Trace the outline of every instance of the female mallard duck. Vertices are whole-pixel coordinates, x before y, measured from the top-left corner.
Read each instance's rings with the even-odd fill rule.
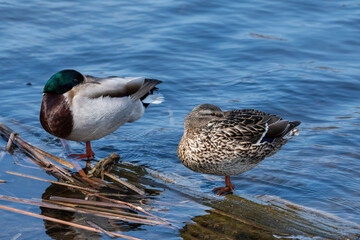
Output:
[[[146,79],[141,77],[133,78],[121,78],[117,77],[99,78],[82,74],[74,70],[62,70],[51,77],[47,82],[43,90],[43,96],[41,105],[40,118],[41,124],[46,131],[55,136],[61,138],[74,141],[82,141],[86,142],[86,154],[71,154],[83,158],[93,159],[94,153],[91,148],[90,141],[99,139],[113,132],[127,122],[132,122],[141,118],[148,103],[142,102],[155,88],[161,81],[153,79]]]
[[[251,109],[235,110],[223,112],[219,107],[209,104],[203,104],[194,108],[186,117],[184,123],[184,133],[178,147],[178,155],[181,162],[190,169],[197,172],[215,175],[225,176],[225,187],[216,188],[212,191],[220,190],[218,193],[219,197],[223,192],[233,192],[234,188],[230,180],[230,176],[240,174],[252,169],[257,165],[265,158],[274,154],[293,137],[299,134],[300,131],[296,128],[301,122],[297,121],[290,122],[274,115]]]

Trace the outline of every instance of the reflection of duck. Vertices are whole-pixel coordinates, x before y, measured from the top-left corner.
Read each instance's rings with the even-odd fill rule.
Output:
[[[103,186],[98,194],[109,198],[139,206],[139,202],[145,202],[150,201],[153,196],[155,197],[163,192],[158,189],[164,189],[163,185],[148,178],[148,174],[143,167],[130,164],[116,163],[111,172],[111,173],[122,178],[144,190],[151,198],[149,198],[145,195],[140,195],[135,192],[123,188],[117,184],[108,184],[106,188]],[[95,214],[53,209],[44,207],[40,207],[42,216],[43,215],[87,226],[89,225],[86,221],[90,220],[110,232],[122,232],[127,236],[126,232],[136,231],[140,230],[144,223],[133,221],[129,221],[117,219],[110,216],[102,217]],[[105,237],[100,234],[50,221],[45,220],[44,225],[46,229],[46,234],[53,239],[102,239]],[[90,194],[86,194],[57,184],[51,184],[42,195],[43,201],[54,199],[54,197],[58,197],[83,200],[94,201],[102,203],[111,203],[108,201]],[[116,209],[108,207],[103,207],[92,205],[85,206],[80,204],[73,206],[69,206],[77,210],[87,211],[88,210],[96,210],[100,212],[108,212],[120,215],[130,215],[136,219],[143,220],[146,218],[144,214],[131,208]],[[153,206],[145,204],[140,206],[145,210]],[[111,183],[112,180],[105,177],[108,183]]]
[[[46,234],[53,239],[62,239],[65,235],[67,239],[99,239],[100,235],[96,233],[76,228],[51,221],[44,220],[44,226],[46,230]],[[84,225],[87,225],[85,221],[86,220],[86,215],[72,212],[48,208],[44,207],[40,207],[42,215],[55,218]],[[54,184],[51,184],[45,191],[42,196],[43,201],[49,200],[53,196],[57,196],[75,198],[84,198],[84,195],[76,191],[71,190],[66,187]],[[103,226],[108,226],[103,224],[104,220],[100,218],[97,218],[96,221]]]
[[[213,190],[220,190],[218,196],[225,192],[232,192],[234,188],[230,180],[230,175],[235,175],[243,173],[253,168],[257,165],[265,158],[274,154],[289,140],[300,133],[296,127],[301,123],[298,121],[290,122],[279,117],[256,110],[248,109],[227,111],[223,112],[219,107],[208,104],[203,104],[194,108],[186,117],[184,123],[184,133],[178,147],[178,154],[179,158],[184,165],[194,171],[202,173],[225,176],[226,187],[216,188]]]
[[[40,114],[40,121],[44,129],[51,134],[60,138],[76,141],[86,141],[86,154],[75,154],[81,158],[93,158],[94,154],[91,149],[90,141],[99,139],[113,132],[127,122],[132,122],[141,118],[144,113],[145,108],[149,103],[149,98],[143,101],[155,88],[161,81],[153,79],[146,79],[141,77],[135,78],[122,78],[116,77],[98,78],[82,74],[74,70],[62,70],[51,77],[45,85]]]

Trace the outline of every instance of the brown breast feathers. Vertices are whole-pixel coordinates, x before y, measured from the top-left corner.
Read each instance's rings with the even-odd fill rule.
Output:
[[[61,138],[65,138],[70,135],[73,127],[73,117],[70,108],[69,104],[63,95],[56,94],[52,93],[45,93],[42,100],[41,107],[40,116],[40,120],[41,124],[46,131],[55,136]]]

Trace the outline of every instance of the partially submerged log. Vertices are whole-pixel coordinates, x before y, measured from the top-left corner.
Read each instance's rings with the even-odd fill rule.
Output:
[[[339,218],[327,213],[318,210],[305,207],[280,198],[275,196],[262,196],[254,198],[244,198],[234,195],[229,195],[223,200],[211,201],[209,205],[215,209],[210,211],[210,216],[206,215],[209,221],[212,217],[225,219],[228,224],[224,226],[231,229],[230,224],[243,226],[235,228],[230,232],[235,236],[241,233],[250,236],[258,236],[258,239],[268,239],[284,237],[300,238],[300,236],[313,237],[319,237],[327,239],[356,239],[360,237],[360,226],[352,222]],[[216,221],[218,225],[220,221]]]
[[[179,194],[184,195],[193,201],[209,206],[208,214],[201,216],[197,216],[193,218],[194,223],[187,224],[181,231],[181,236],[185,239],[275,239],[283,238],[289,239],[307,239],[313,237],[320,237],[320,239],[360,239],[360,225],[340,218],[325,212],[310,208],[273,196],[266,195],[257,197],[247,196],[239,196],[235,194],[229,194],[224,197],[219,197],[212,194],[197,193],[194,189],[201,189],[193,181],[191,186],[177,184],[188,183],[186,179],[182,180],[180,175],[176,175],[176,181],[167,175],[154,171],[150,174],[169,183],[175,182],[175,184],[167,184],[167,188],[177,191]]]

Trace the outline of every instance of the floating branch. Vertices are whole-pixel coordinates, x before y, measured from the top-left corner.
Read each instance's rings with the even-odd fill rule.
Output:
[[[116,163],[120,160],[120,156],[118,154],[114,153],[113,152],[110,156],[103,159],[96,164],[93,169],[91,169],[87,175],[89,177],[101,177],[101,179],[104,179],[104,173],[109,171],[115,163]]]
[[[121,204],[110,203],[94,201],[80,199],[74,198],[69,198],[54,196],[53,196],[49,199],[51,200],[77,204],[84,205],[91,205],[103,207],[120,208],[130,209],[129,208],[129,207],[125,205]]]
[[[70,188],[81,189],[79,190],[84,190],[92,192],[98,192],[97,190],[83,187],[78,186],[70,184],[59,182],[54,181],[40,178],[32,176],[19,173],[8,171],[6,171],[6,173],[23,177],[30,178],[36,180],[47,182],[54,184],[65,186]]]
[[[74,189],[80,190],[84,195],[91,195],[106,200],[106,202],[85,200],[76,198],[66,198],[57,196],[53,196],[48,200],[42,200],[42,202],[13,198],[0,195],[0,199],[5,200],[35,205],[47,208],[93,215],[104,218],[137,223],[151,225],[166,225],[166,227],[172,227],[169,222],[146,211],[142,208],[129,203],[113,199],[103,196],[107,192],[99,192],[99,190],[105,187],[121,192],[126,191],[117,184],[102,180],[105,176],[143,196],[145,192],[124,181],[112,174],[108,173],[112,166],[119,161],[120,156],[114,153],[98,162],[94,168],[86,175],[84,171],[76,160],[72,164],[32,145],[19,137],[19,135],[0,122],[0,136],[8,141],[6,149],[9,150],[13,147],[19,147],[34,163],[59,180],[64,180],[72,182],[72,184],[49,180],[19,173],[7,171],[6,173],[14,175],[51,183],[55,185],[59,185]],[[78,173],[69,170],[58,166],[47,159],[48,158],[71,169],[75,168]],[[102,228],[93,223],[89,223],[99,232],[106,234]],[[147,215],[141,215],[129,211],[130,208]],[[133,197],[139,197],[137,194]],[[16,209],[13,211],[22,211]],[[128,196],[123,194],[121,196]]]
[[[18,213],[34,217],[46,220],[55,222],[66,225],[82,229],[99,233],[103,233],[99,229],[78,224],[70,222],[55,218],[41,215],[30,212],[25,211],[0,205],[0,209],[1,209]],[[120,237],[133,240],[141,240],[141,239],[128,236],[121,234],[111,232],[111,234],[115,236],[116,237]]]
[[[119,220],[138,223],[149,225],[170,225],[166,222],[161,222],[145,218],[142,216],[137,216],[133,214],[131,216],[127,216],[122,214],[105,212],[103,208],[98,210],[82,208],[81,205],[82,204],[78,204],[81,208],[77,208],[75,205],[63,204],[58,203],[53,201],[45,200],[45,202],[41,202],[30,200],[0,195],[0,200],[15,202],[32,205],[42,207],[78,213],[95,215],[96,216],[110,219]]]
[[[93,227],[99,230],[103,233],[112,238],[115,238],[116,236],[110,232],[108,231],[107,231],[98,225],[93,222],[89,220],[86,220],[86,223],[92,227]]]
[[[49,153],[32,145],[28,143],[34,150],[51,159],[71,169],[73,169],[75,168],[74,165],[67,161],[63,159]]]
[[[19,146],[30,158],[33,162],[58,179],[62,179],[64,180],[73,182],[71,175],[68,170],[56,165],[46,158],[43,153],[44,151],[37,148],[33,146],[29,143],[24,140],[15,132],[4,124],[0,122],[0,135],[8,142],[6,148],[9,151],[13,145]],[[55,161],[59,161],[60,158],[54,156],[49,153],[45,155],[49,157]],[[72,167],[70,163],[66,163],[67,166]],[[62,163],[66,162],[65,160],[61,160]]]
[[[144,191],[141,190],[132,185],[131,184],[124,181],[118,178],[114,175],[109,173],[104,173],[104,175],[118,182],[119,183],[120,183],[130,189],[138,193],[138,194],[143,195],[145,194]]]
[[[84,205],[78,205],[61,202],[57,202],[49,200],[46,200],[47,203],[52,203],[57,205],[61,205],[66,207],[73,208],[78,212],[95,215],[99,217],[107,218],[110,219],[123,221],[137,223],[148,225],[170,225],[170,224],[166,222],[162,222],[146,218],[143,216],[131,214],[130,213],[120,212],[123,214],[115,213],[113,212],[115,211],[110,212],[111,210],[105,208],[101,208],[92,206]]]
[[[113,199],[103,196],[102,196],[98,194],[92,194],[100,198],[113,202],[126,205],[132,208],[148,215],[161,220],[165,221],[167,221],[163,219],[150,213],[149,213],[142,208],[129,203]]]

